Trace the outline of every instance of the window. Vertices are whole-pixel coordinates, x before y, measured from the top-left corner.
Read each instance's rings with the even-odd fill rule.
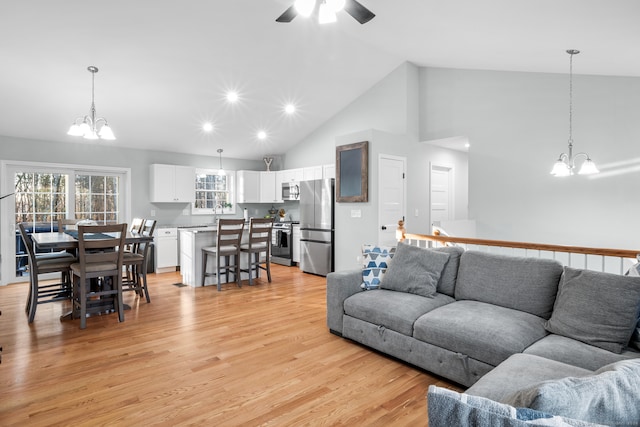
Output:
[[[118,216],[119,210],[119,176],[91,175],[76,175],[75,180],[75,218],[91,219],[103,224],[114,224],[119,222]]]
[[[195,190],[195,201],[192,207],[192,214],[231,214],[235,213],[234,193],[234,184],[235,172],[231,171],[226,171],[226,175],[218,175],[217,170],[201,169],[196,169]]]
[[[14,221],[26,223],[28,233],[57,231],[57,221],[61,218],[91,219],[101,223],[126,222],[130,214],[130,170],[122,168],[79,166],[60,164],[4,161],[0,161],[0,170],[4,171],[0,184],[3,194],[15,192],[13,197],[5,199],[1,205],[0,226],[9,229]],[[15,238],[3,238],[0,244],[3,253],[15,253],[15,264],[10,257],[2,264],[2,284],[16,281],[23,281],[28,274],[26,267],[28,262],[25,248],[16,226]]]

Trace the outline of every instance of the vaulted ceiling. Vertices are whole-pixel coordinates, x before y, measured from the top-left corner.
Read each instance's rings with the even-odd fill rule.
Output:
[[[64,0],[6,0],[0,10],[0,135],[68,142],[78,140],[65,134],[74,118],[88,113],[91,97],[91,74],[86,70],[90,64],[100,68],[95,77],[95,101],[98,115],[107,118],[118,140],[114,141],[86,141],[90,143],[217,156],[216,149],[222,148],[226,157],[258,159],[269,153],[281,155],[406,60],[421,66],[562,73],[568,70],[567,48],[581,49],[582,53],[574,59],[574,73],[640,77],[640,3],[636,0],[449,0],[359,0],[377,16],[363,26],[341,11],[336,23],[324,25],[299,17],[286,25],[274,21],[294,0]],[[237,90],[239,102],[230,105],[224,98],[227,90]],[[298,109],[291,116],[283,112],[285,103],[294,103]],[[213,122],[214,130],[208,134],[201,129],[204,122]],[[255,136],[260,129],[268,134],[263,141]]]

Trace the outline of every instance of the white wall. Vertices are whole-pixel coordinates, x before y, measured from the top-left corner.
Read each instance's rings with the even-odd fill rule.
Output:
[[[560,153],[567,150],[568,128],[568,76],[561,74],[526,73],[425,68],[420,70],[421,112],[420,128],[422,141],[460,135],[467,135],[471,142],[469,157],[469,217],[477,220],[478,237],[562,244],[635,249],[640,248],[640,230],[634,225],[640,205],[637,187],[640,170],[640,79],[632,78],[574,75],[574,105],[573,136],[575,149],[587,152],[598,165],[602,173],[593,177],[577,176],[556,179],[548,173]]]
[[[407,158],[407,225],[412,232],[425,233],[430,232],[429,173],[430,160],[454,166],[460,190],[456,192],[456,219],[467,219],[467,154],[419,143],[419,68],[406,62],[390,74],[287,153],[285,163],[288,168],[335,162],[335,146],[364,141],[369,141],[369,201],[365,203],[336,203],[336,234],[335,249],[336,271],[359,267],[357,260],[363,243],[377,243],[378,231],[378,158],[380,154],[389,154]],[[362,210],[361,218],[351,218],[351,209]],[[414,216],[417,208],[420,215]]]
[[[189,155],[177,153],[120,148],[108,143],[96,142],[61,143],[0,136],[0,160],[26,161],[80,165],[100,165],[131,168],[132,194],[132,204],[131,211],[133,216],[149,217],[151,210],[155,210],[157,223],[183,225],[212,222],[213,216],[197,216],[183,215],[186,204],[151,204],[149,200],[149,165],[155,163],[175,164],[217,169],[219,165],[219,157]],[[263,161],[256,161],[222,158],[224,169],[231,170],[247,169],[254,170],[264,170]],[[243,211],[237,210],[236,216],[241,217]]]

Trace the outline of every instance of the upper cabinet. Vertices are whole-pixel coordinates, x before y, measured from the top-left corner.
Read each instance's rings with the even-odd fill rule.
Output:
[[[335,178],[335,165],[320,166],[274,171],[255,171],[245,170],[237,172],[237,203],[283,203],[282,194],[282,184],[288,182],[298,182],[326,178]]]
[[[281,183],[284,182],[299,182],[304,180],[304,173],[302,168],[298,168],[296,169],[290,169],[279,171],[278,172],[282,177]]]
[[[328,164],[322,166],[323,170],[323,178],[327,179],[328,178],[334,178],[334,180],[336,176],[335,171],[335,164]]]
[[[307,167],[303,168],[303,181],[307,181],[311,180],[322,179],[323,177],[323,167],[321,166],[315,166],[311,167]]]
[[[186,166],[169,165],[161,164],[152,164],[150,167],[150,181],[151,193],[150,198],[151,203],[191,203],[195,201],[195,168]]]
[[[236,176],[237,178],[237,203],[260,203],[260,176],[261,172],[255,171],[242,170],[237,172]]]
[[[278,181],[277,176],[277,172],[266,171],[262,171],[260,174],[260,202],[264,203],[275,202],[282,202],[281,181],[277,188],[276,186]]]

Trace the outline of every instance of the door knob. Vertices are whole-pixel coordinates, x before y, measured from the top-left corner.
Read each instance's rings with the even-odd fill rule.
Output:
[[[381,229],[383,230],[383,231],[387,229],[386,225],[382,225]]]

